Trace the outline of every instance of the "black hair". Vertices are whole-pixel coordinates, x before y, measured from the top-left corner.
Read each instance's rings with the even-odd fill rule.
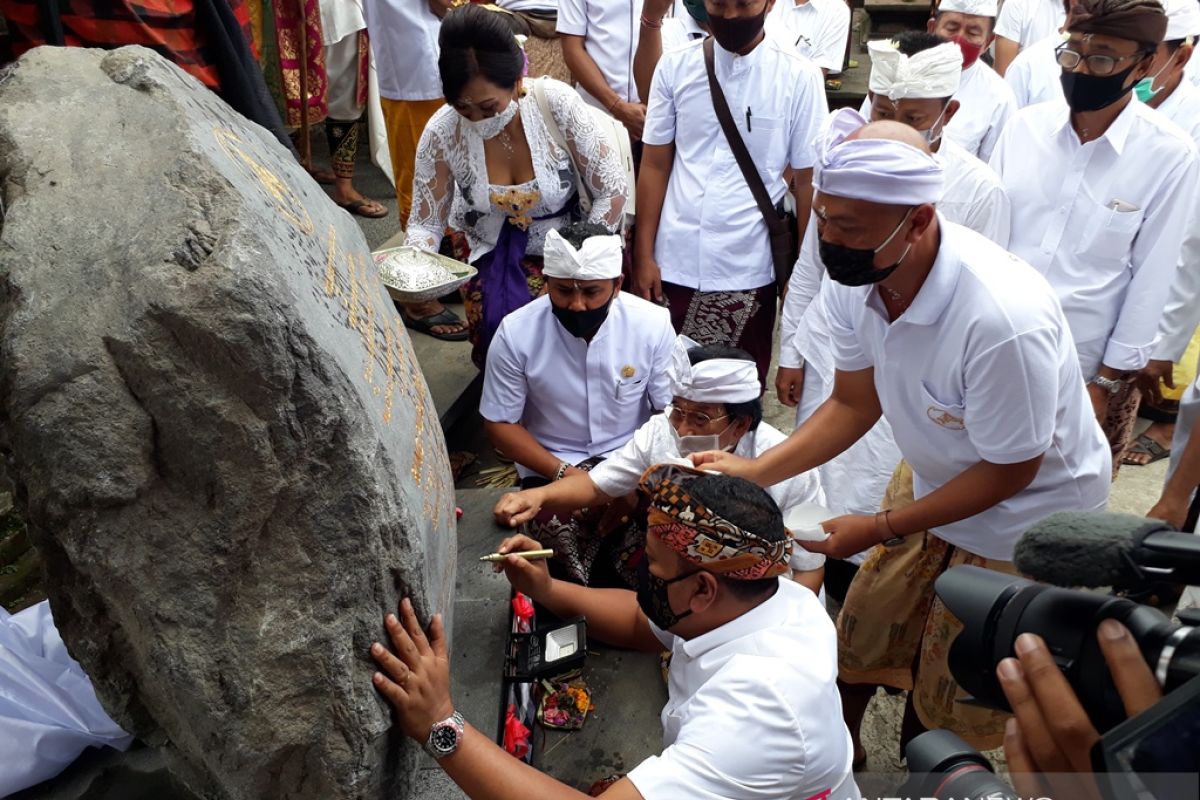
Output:
[[[1179,48],[1187,42],[1187,38],[1177,39],[1165,40],[1164,43],[1166,46],[1169,53],[1173,54],[1179,50]]]
[[[899,51],[906,56],[911,57],[920,52],[931,49],[945,43],[949,43],[949,40],[939,35],[923,31],[914,30],[899,33],[891,40],[896,44]],[[937,98],[938,102],[944,107],[952,98],[948,96],[943,98]]]
[[[688,493],[714,513],[765,540],[772,542],[784,541],[787,535],[781,511],[771,496],[762,488],[744,479],[723,475],[702,475],[687,484]],[[739,580],[718,576],[719,582],[740,600],[758,600],[772,591],[778,586],[778,578],[766,578],[754,580]]]
[[[480,76],[499,87],[510,90],[514,88],[522,75],[525,61],[523,53],[504,15],[473,4],[468,4],[448,11],[442,22],[439,37],[440,53],[438,63],[444,98],[452,106],[460,100],[465,86],[473,77]]]
[[[598,236],[606,236],[611,235],[611,231],[603,225],[592,222],[581,221],[572,223],[558,229],[558,234],[576,249],[580,248],[587,239]]]
[[[747,352],[741,349],[724,345],[703,345],[691,348],[688,352],[689,362],[693,365],[711,359],[729,359],[754,361],[753,357]],[[763,419],[763,405],[760,397],[753,400],[736,403],[724,403],[725,412],[730,418],[731,422],[741,419],[748,419],[750,423],[748,431],[755,431]]]

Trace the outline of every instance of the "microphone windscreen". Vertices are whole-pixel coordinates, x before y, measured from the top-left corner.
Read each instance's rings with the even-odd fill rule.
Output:
[[[1058,512],[1046,518],[1029,529],[1018,542],[1014,551],[1014,564],[1020,573],[1036,580],[1062,587],[1100,587],[1118,585],[1138,578],[1129,565],[1126,554],[1136,546],[1135,534],[1146,529],[1165,527],[1162,523],[1133,515],[1102,512]]]

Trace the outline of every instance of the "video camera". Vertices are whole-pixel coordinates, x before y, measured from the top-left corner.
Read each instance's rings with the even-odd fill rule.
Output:
[[[995,673],[1000,660],[1014,655],[1015,638],[1026,631],[1041,636],[1101,737],[1092,752],[1093,769],[1101,775],[1100,788],[1109,800],[1176,800],[1184,795],[1164,775],[1200,774],[1200,613],[1180,612],[1181,624],[1174,624],[1162,612],[1122,597],[1060,588],[972,566],[947,569],[935,582],[936,595],[965,626],[948,653],[951,672],[975,703],[1000,710],[1010,710]],[[1174,532],[1161,523],[1126,515],[1091,513],[1056,514],[1024,534],[1013,561],[1023,573],[1071,586],[1119,586],[1135,592],[1139,580],[1200,583],[1200,537]],[[914,780],[907,785],[911,797],[1015,797],[1015,792],[993,774],[985,758],[948,731],[932,731],[913,740],[905,751]],[[1164,692],[1164,699],[1146,711],[1128,720],[1095,635],[1100,621],[1111,618],[1128,627]]]

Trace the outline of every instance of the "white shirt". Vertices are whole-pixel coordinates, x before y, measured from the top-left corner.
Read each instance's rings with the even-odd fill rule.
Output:
[[[774,276],[766,225],[729,148],[713,109],[700,41],[662,55],[653,79],[643,138],[647,145],[675,144],[674,160],[656,236],[655,256],[665,281],[704,291],[751,290],[772,283]],[[715,46],[715,70],[735,122],[774,202],[780,202],[787,190],[782,174],[786,168],[809,169],[815,161],[813,142],[827,111],[820,70],[769,32],[762,42],[744,57]]]
[[[642,762],[627,775],[645,800],[862,800],[851,770],[852,744],[844,724],[837,687],[836,632],[827,614],[814,593],[791,581],[780,580],[778,591],[763,603],[719,628],[687,641],[651,626],[652,631],[673,654],[668,679],[669,698],[661,714],[665,751]]]
[[[377,68],[380,96],[390,100],[413,101],[443,100],[442,88],[438,69],[440,20],[431,11],[427,2],[419,0],[362,0],[364,15]]]
[[[588,473],[596,487],[610,497],[624,496],[635,490],[641,477],[650,466],[681,457],[670,421],[663,413],[652,417],[636,431],[631,439]],[[771,486],[767,490],[786,517],[788,509],[803,504],[825,505],[825,500],[816,471],[811,470]],[[764,421],[741,438],[732,452],[746,458],[756,458],[786,439],[785,435]],[[792,569],[801,571],[816,570],[824,564],[824,556],[806,550],[798,544],[793,547]]]
[[[1012,91],[1001,77],[987,64],[979,60],[963,71],[959,90],[953,96],[960,102],[960,108],[945,129],[945,135],[959,144],[970,153],[976,155],[985,161],[989,159],[1006,122],[1016,111],[1017,107]]]
[[[874,385],[900,451],[914,470],[916,499],[923,498],[983,459],[996,464],[1013,464],[1045,456],[1033,482],[1018,494],[973,517],[939,527],[933,532],[948,542],[986,558],[1011,560],[1015,542],[1030,525],[1061,509],[1100,510],[1107,502],[1112,457],[1095,417],[1076,359],[1071,333],[1051,286],[1036,271],[982,236],[940,218],[942,239],[937,258],[911,306],[891,325],[875,287],[848,287],[830,281],[821,292],[831,332],[836,369],[850,371],[874,368]]]
[[[366,27],[366,23],[363,16],[362,0],[320,0],[319,7],[321,19],[323,43],[327,45],[334,44]]]
[[[543,295],[505,317],[488,350],[480,410],[481,417],[490,422],[521,424],[539,443],[559,459],[573,465],[593,456],[604,456],[627,442],[653,411],[664,408],[672,399],[667,373],[675,340],[668,310],[627,293],[620,293],[612,304],[607,318],[589,343],[568,333],[553,315],[549,296]],[[521,478],[535,473],[518,465]]]
[[[835,73],[842,70],[850,26],[851,12],[845,0],[813,0],[797,5],[794,0],[778,0],[768,16],[767,25],[772,26],[781,38],[793,43],[801,55],[811,60],[819,67]]]
[[[493,0],[499,7],[515,11],[547,11],[552,12],[556,11],[558,0]]]
[[[1186,228],[1194,208],[1194,194],[1198,173],[1195,147],[1183,130],[1136,100],[1127,104],[1103,136],[1082,146],[1071,125],[1066,102],[1040,104],[1022,109],[1007,125],[991,161],[1012,203],[1012,231],[1008,249],[1044,274],[1056,291],[1072,329],[1083,374],[1090,379],[1102,364],[1118,370],[1140,370],[1150,358]]]
[[[661,51],[663,53],[685,46],[693,40],[702,39],[707,35],[691,15],[680,6],[675,16],[664,18],[660,33]]]
[[[1016,42],[1023,48],[1039,40],[1058,32],[1065,20],[1065,13],[1061,0],[1005,0],[999,12],[995,27],[996,35]]]
[[[1053,100],[1065,101],[1061,81],[1062,68],[1057,63],[1055,50],[1063,41],[1062,33],[1057,33],[1039,40],[1021,50],[1010,64],[1004,76],[1004,80],[1012,90],[1019,108]]]
[[[640,98],[633,78],[633,61],[640,33],[640,20],[643,5],[642,0],[559,0],[556,29],[559,34],[583,36],[585,50],[595,63],[613,91],[627,102],[639,102]],[[587,102],[603,109],[604,104],[587,92],[581,85],[577,89]]]
[[[980,233],[1003,247],[1007,247],[1010,235],[1011,209],[1008,197],[997,175],[988,165],[945,135],[934,157],[943,167],[945,178],[944,194],[937,207],[949,220]]]
[[[1154,350],[1153,359],[1180,362],[1200,319],[1200,193],[1197,193],[1197,207],[1193,211],[1184,236],[1180,257],[1158,330],[1159,340]],[[1185,78],[1160,105],[1157,110],[1181,128],[1200,148],[1200,89]]]

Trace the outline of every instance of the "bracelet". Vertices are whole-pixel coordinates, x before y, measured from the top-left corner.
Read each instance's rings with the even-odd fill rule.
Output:
[[[646,14],[642,14],[641,19],[641,24],[647,28],[656,29],[660,29],[663,23],[661,19],[659,21],[655,22],[647,18]]]
[[[891,509],[886,509],[876,513],[875,518],[876,531],[879,536],[879,543],[887,547],[891,547],[903,542],[904,537],[897,535],[890,523],[889,517]]]
[[[554,481],[558,481],[563,479],[570,466],[567,462],[561,462],[555,474]]]
[[[613,112],[613,108],[623,102],[621,97],[619,95],[606,107],[606,111],[610,114],[614,113]]]

